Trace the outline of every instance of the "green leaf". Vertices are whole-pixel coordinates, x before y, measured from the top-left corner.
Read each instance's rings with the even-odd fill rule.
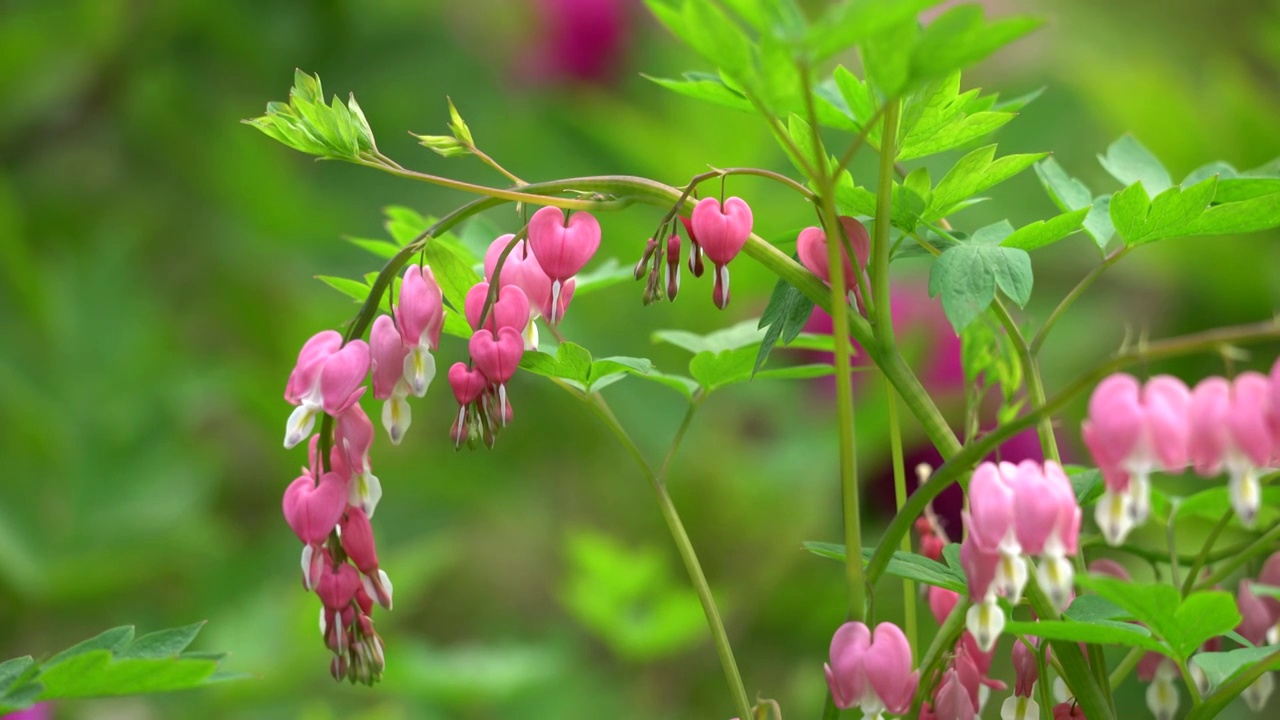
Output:
[[[747,84],[752,80],[752,56],[750,43],[740,28],[712,2],[685,2],[682,13],[683,27],[682,38],[696,51],[740,83]]]
[[[384,213],[387,217],[384,227],[398,245],[402,247],[421,238],[430,226],[435,222],[434,218],[426,218],[413,209],[402,206],[389,206],[384,209]]]
[[[807,39],[817,62],[830,57],[878,35],[895,30],[908,24],[914,25],[916,16],[920,11],[937,4],[943,0],[852,0],[833,4],[826,12],[810,29]]]
[[[744,111],[754,112],[754,107],[743,95],[728,87],[720,77],[711,73],[689,72],[684,74],[684,80],[671,79],[642,75],[656,84],[685,96]]]
[[[1203,670],[1211,688],[1215,688],[1225,683],[1242,670],[1264,659],[1280,650],[1280,644],[1260,647],[1242,648],[1224,652],[1200,652],[1191,657],[1191,661]]]
[[[833,78],[840,95],[844,101],[850,115],[856,124],[855,130],[861,130],[877,111],[878,101],[874,91],[864,82],[843,66],[838,66],[834,72]],[[881,142],[883,123],[878,119],[867,134],[867,142],[870,146],[878,148]]]
[[[1088,207],[1068,212],[1046,221],[1037,221],[1020,228],[1002,241],[1001,246],[1016,248],[1029,251],[1050,245],[1072,234],[1081,228],[1082,223],[1090,211]]]
[[[186,689],[205,684],[213,675],[222,656],[205,653],[181,654],[204,625],[198,623],[190,626],[152,633],[133,640],[134,629],[129,626],[115,628],[58,653],[42,664],[36,663],[28,656],[0,664],[0,710],[5,711],[28,706],[38,700],[142,694]]]
[[[450,118],[449,127],[455,138],[469,146],[475,146],[473,137],[469,128],[461,116],[451,99],[447,97],[447,101]]]
[[[912,232],[917,226],[928,205],[928,199],[915,190],[902,184],[895,183],[892,190],[891,222],[893,226],[901,229],[905,232]],[[928,182],[927,170],[923,175],[924,183]],[[921,176],[916,176],[917,184]],[[912,179],[909,175],[907,179]]]
[[[1204,490],[1182,499],[1178,506],[1178,518],[1197,517],[1215,521],[1233,511],[1228,487],[1219,485]],[[1280,518],[1280,484],[1264,487],[1257,522],[1260,527],[1267,527]],[[1232,524],[1238,524],[1238,518],[1233,517]]]
[[[443,157],[453,157],[473,154],[471,148],[452,135],[420,135],[411,133],[419,142],[423,146]]]
[[[362,303],[367,299],[371,289],[368,285],[359,281],[345,278],[330,276],[316,276],[316,279],[320,280],[331,287],[351,298],[358,303]]]
[[[1006,622],[1004,632],[1026,635],[1047,639],[1100,644],[1112,644],[1139,648],[1162,653],[1166,652],[1164,646],[1153,638],[1147,630],[1135,624],[1103,620],[1088,622],[1056,621],[1043,620],[1037,621],[1019,621],[1011,620]]]
[[[732,326],[703,335],[681,330],[656,330],[652,335],[653,342],[671,344],[695,354],[705,352],[717,353],[723,351],[753,346],[762,341],[764,334],[757,320],[744,320]]]
[[[1169,189],[1173,184],[1168,172],[1153,154],[1130,135],[1125,135],[1109,146],[1106,154],[1097,156],[1106,171],[1127,187],[1140,182],[1147,191],[1157,196]]]
[[[1161,193],[1153,200],[1149,199],[1143,184],[1139,182],[1115,194],[1112,198],[1109,211],[1116,230],[1129,247],[1161,239],[1188,234],[1188,230],[1194,229],[1193,222],[1205,212],[1215,192],[1217,177],[1211,177],[1185,190],[1179,187],[1171,187]]]
[[[585,348],[570,342],[565,342],[558,347],[554,356],[544,352],[526,352],[521,359],[520,368],[536,374],[578,382],[585,386],[590,382],[592,359],[590,353]]]
[[[143,659],[160,659],[177,656],[189,646],[205,625],[204,621],[186,626],[158,631],[137,638],[125,648],[117,650],[116,659],[136,658]]]
[[[815,303],[805,295],[785,281],[780,279],[776,282],[768,303],[756,327],[765,331],[760,343],[752,373],[758,373],[766,362],[770,353],[780,339],[784,345],[790,344],[800,333],[811,315]]]
[[[942,77],[976,63],[1002,47],[1038,28],[1043,23],[1039,19],[1024,17],[1007,18],[988,23],[983,22],[981,5],[965,4],[948,10],[928,25],[916,46],[911,63],[912,76],[919,81]]]
[[[464,308],[466,295],[473,286],[482,280],[481,276],[473,269],[477,263],[476,259],[462,243],[451,235],[445,235],[432,238],[425,243],[423,251],[426,261],[445,298],[451,307],[460,312]]]
[[[842,172],[836,186],[835,197],[839,211],[843,214],[853,216],[874,216],[876,212],[877,196],[865,188],[856,185],[850,172],[846,170]]]
[[[727,385],[750,380],[752,376],[756,351],[755,347],[750,346],[717,352],[708,350],[697,353],[689,363],[690,374],[700,385],[710,391]]]
[[[994,160],[996,145],[990,145],[972,151],[959,160],[934,188],[933,199],[924,217],[928,221],[933,222],[952,213],[966,199],[1008,179],[1045,157],[1048,153],[1008,155]]]
[[[1023,250],[976,242],[979,234],[975,234],[975,242],[949,247],[938,257],[931,268],[929,289],[930,296],[941,296],[944,310],[958,334],[989,306],[998,287],[1019,305],[1025,305],[1030,295],[1033,279],[1029,255]],[[993,235],[997,243],[1004,238],[996,230]]]
[[[1161,638],[1168,647],[1160,651],[1182,662],[1208,640],[1232,630],[1241,620],[1232,595],[1221,591],[1204,591],[1193,593],[1183,599],[1177,589],[1165,584],[1149,584],[1133,583],[1096,575],[1086,575],[1077,578],[1077,583],[1127,611],[1138,621],[1144,623],[1154,636]]]
[[[811,126],[803,119],[793,112],[788,118],[788,134],[794,144],[801,154],[800,157],[796,157],[789,148],[784,148],[792,162],[799,171],[805,172],[804,163],[825,172],[829,169],[830,163],[826,163],[826,158],[816,157],[814,153],[814,138]]]
[[[1280,226],[1280,193],[1276,193],[1238,202],[1232,202],[1210,207],[1185,228],[1184,235],[1220,235],[1255,232]]]
[[[963,595],[967,593],[967,582],[964,575],[954,567],[940,563],[918,554],[895,551],[886,568],[886,572],[891,575],[954,591]],[[803,547],[813,554],[843,563],[846,559],[846,546],[839,544],[816,542],[804,542]],[[875,552],[875,548],[863,548],[864,561],[869,560]]]
[[[1092,202],[1092,196],[1088,188],[1079,180],[1071,177],[1066,173],[1053,157],[1049,157],[1035,165],[1035,171],[1050,198],[1056,203],[1061,210],[1067,212],[1089,207]]]
[[[967,144],[996,130],[1014,117],[1014,113],[981,111],[970,114],[969,108],[980,91],[975,89],[960,95],[960,72],[954,72],[944,79],[930,84],[920,91],[909,96],[903,105],[903,119],[900,128],[898,160],[907,160],[942,152]]]
[[[882,97],[892,97],[900,95],[910,87],[912,50],[920,40],[919,23],[913,18],[890,27],[866,39],[862,45],[863,65],[869,85],[877,90]]]
[[[1100,249],[1104,251],[1115,233],[1115,229],[1110,217],[1109,209],[1112,195],[1103,195],[1095,198],[1083,223],[1083,228],[1094,240]]]
[[[1100,470],[1089,468],[1077,468],[1067,467],[1068,475],[1079,505],[1085,507],[1094,504],[1103,493],[1105,488]]]
[[[347,241],[381,258],[389,259],[393,257],[400,251],[401,247],[393,243],[383,240],[356,238],[347,237]]]
[[[1133,620],[1132,615],[1122,608],[1099,596],[1090,594],[1084,594],[1076,597],[1064,613],[1069,620],[1076,622],[1120,621]]]

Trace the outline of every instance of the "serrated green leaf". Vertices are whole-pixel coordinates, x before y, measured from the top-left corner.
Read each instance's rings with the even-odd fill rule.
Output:
[[[677,391],[683,395],[688,399],[692,399],[694,395],[699,389],[698,383],[692,379],[681,375],[667,374],[656,371],[654,371],[638,377],[660,384]]]
[[[814,302],[784,280],[779,280],[775,285],[768,303],[757,325],[757,329],[764,329],[753,370],[757,374],[765,363],[774,346],[781,339],[784,345],[788,344],[798,336],[812,313]]]
[[[898,156],[903,160],[917,158],[939,153],[966,145],[988,135],[1006,124],[1016,116],[1014,113],[994,112],[983,112],[968,116],[938,130],[934,135],[915,139],[911,144],[904,145]]]
[[[26,673],[35,664],[34,659],[30,656],[15,658],[0,663],[0,696],[3,696],[19,677]]]
[[[895,183],[892,190],[891,221],[892,225],[908,233],[913,231],[917,226],[928,205],[928,200],[918,192],[901,184]],[[924,176],[925,183],[928,181],[927,171]]]
[[[703,2],[685,2],[682,12],[682,28],[681,37],[697,52],[741,83],[749,83],[752,78],[752,57],[750,44],[740,28],[714,4]]]
[[[456,139],[468,146],[474,146],[475,144],[470,129],[462,118],[451,98],[446,97],[447,101],[450,118],[449,125],[451,131]]]
[[[434,222],[434,218],[427,218],[411,208],[393,205],[383,209],[387,218],[384,223],[384,227],[398,245],[404,246],[420,238]]]
[[[611,384],[622,377],[629,376],[644,376],[654,371],[653,362],[646,358],[640,358],[620,356],[613,356],[592,361],[589,372],[588,389],[597,391],[603,388],[603,384]],[[614,378],[607,382],[605,378]]]
[[[1204,490],[1182,499],[1178,506],[1178,518],[1197,517],[1215,521],[1232,511],[1229,488],[1221,485]],[[1272,485],[1264,488],[1262,492],[1262,501],[1256,523],[1262,527],[1267,527],[1280,518],[1280,485]],[[1238,519],[1233,517],[1232,523],[1239,523]]]
[[[592,359],[590,353],[585,348],[570,342],[565,342],[558,347],[554,356],[544,352],[525,352],[519,367],[536,374],[579,382],[585,387],[589,384],[591,377]]]
[[[852,216],[874,216],[876,212],[877,195],[864,188],[856,185],[850,172],[846,170],[842,172],[836,186],[835,195],[837,206],[841,214]]]
[[[1241,621],[1234,599],[1227,593],[1220,591],[1203,591],[1194,593],[1182,599],[1177,589],[1169,585],[1134,583],[1096,575],[1077,577],[1077,583],[1127,611],[1138,621],[1146,625],[1154,636],[1161,638],[1167,646],[1159,651],[1182,662],[1208,640],[1232,629]]]
[[[1089,207],[1092,202],[1092,196],[1088,188],[1079,180],[1069,176],[1053,157],[1048,157],[1035,165],[1035,170],[1048,195],[1062,211],[1067,212]]]
[[[207,660],[159,659],[131,659],[113,660],[111,652],[103,649],[81,654],[52,666],[46,666],[37,678],[45,688],[40,696],[41,700],[126,695],[162,692],[192,688],[199,685],[215,671],[217,663]]]
[[[1129,612],[1100,596],[1089,594],[1084,594],[1076,597],[1064,613],[1065,617],[1073,622],[1124,621],[1133,620],[1132,616]]]
[[[795,146],[801,154],[798,158],[791,152],[790,148],[784,148],[789,158],[798,171],[805,172],[804,166],[806,162],[811,167],[816,168],[820,171],[825,172],[829,169],[829,164],[826,159],[815,156],[814,151],[814,138],[811,126],[795,113],[791,113],[788,120],[788,134]]]
[[[970,109],[978,95],[978,90],[972,90],[960,95],[960,72],[954,72],[945,78],[926,85],[923,89],[908,96],[904,103],[898,143],[898,160],[906,160],[946,151],[969,143],[997,129],[1014,117],[1013,113],[974,111]]]
[[[716,352],[708,350],[696,353],[689,363],[690,374],[700,385],[709,391],[731,384],[746,381],[751,379],[756,351],[754,345]]]
[[[1238,202],[1232,202],[1210,207],[1185,228],[1184,235],[1216,235],[1249,233],[1269,229],[1280,226],[1280,193],[1276,193]]]
[[[368,298],[371,288],[363,282],[351,279],[332,276],[315,276],[319,280],[345,295],[352,298],[358,303],[362,303]]]
[[[1200,667],[1204,672],[1210,688],[1215,688],[1225,683],[1242,670],[1264,659],[1280,650],[1280,645],[1242,648],[1224,652],[1200,652],[1191,657],[1191,661]]]
[[[847,2],[833,4],[818,21],[812,24],[807,39],[816,60],[820,61],[874,37],[901,27],[909,22],[914,24],[916,15],[921,11],[941,2],[943,0],[852,0]]]
[[[1040,27],[1042,20],[1026,17],[1011,17],[988,23],[983,22],[981,5],[964,4],[948,10],[928,25],[916,46],[911,62],[911,76],[918,80],[928,80],[942,77],[980,61],[1002,47]]]
[[[999,247],[998,243],[1008,234],[1006,221],[984,229],[975,234],[973,242],[946,248],[931,267],[929,290],[931,296],[941,296],[944,311],[958,334],[984,311],[994,298],[997,286],[1019,305],[1025,305],[1032,289],[1033,279],[1029,255],[1021,249]]]
[[[1115,233],[1109,210],[1112,195],[1104,195],[1094,198],[1083,224],[1083,228],[1094,240],[1100,249],[1104,251]]]
[[[452,308],[459,310],[465,307],[465,297],[472,287],[482,280],[481,276],[473,269],[476,264],[476,259],[464,245],[451,235],[446,234],[429,240],[425,243],[423,251],[426,262],[439,286],[445,299]]]
[[[1129,247],[1161,239],[1188,234],[1188,230],[1194,229],[1194,223],[1207,209],[1216,189],[1217,177],[1211,177],[1189,188],[1171,187],[1150,200],[1143,184],[1139,182],[1115,194],[1112,199],[1109,210],[1112,221],[1117,231]]]
[[[873,90],[864,82],[842,65],[836,68],[833,77],[837,89],[856,125],[856,130],[861,130],[877,111],[877,99]],[[883,122],[878,119],[865,136],[867,144],[876,148],[881,146]]]
[[[162,659],[176,656],[187,648],[203,628],[205,624],[203,621],[186,626],[158,631],[141,636],[125,647],[116,651],[115,656],[118,659],[136,658],[141,659]]]
[[[1048,153],[1010,155],[994,159],[996,145],[990,145],[972,151],[959,160],[934,188],[933,200],[924,216],[925,220],[933,222],[954,212],[961,202],[1010,178],[1045,157]]]
[[[1082,223],[1090,211],[1087,206],[1047,220],[1037,221],[1020,228],[1002,241],[1002,246],[1016,248],[1029,251],[1050,245],[1072,234],[1081,228]]]
[[[897,577],[904,578],[954,591],[964,595],[968,592],[964,574],[955,567],[943,564],[918,554],[895,550],[884,572]],[[847,556],[845,545],[817,542],[804,542],[803,547],[813,554],[843,563]],[[874,553],[875,548],[863,548],[864,561],[869,560]]]
[[[472,154],[471,148],[452,135],[422,135],[414,134],[420,145],[429,149],[443,157],[454,157]]]
[[[120,626],[109,630],[57,653],[42,664],[45,669],[80,655],[100,650],[115,651],[125,646],[134,639],[134,626]]]
[[[1110,145],[1106,154],[1098,156],[1099,161],[1107,172],[1127,187],[1140,182],[1148,192],[1157,196],[1169,189],[1173,184],[1168,172],[1154,155],[1131,135],[1125,135]]]
[[[646,78],[663,87],[688,97],[744,111],[755,112],[749,100],[728,86],[717,76],[710,73],[684,73],[685,80],[660,78],[642,74]]]

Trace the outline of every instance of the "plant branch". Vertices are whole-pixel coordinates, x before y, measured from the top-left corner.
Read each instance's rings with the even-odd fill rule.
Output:
[[[1030,351],[1033,356],[1038,354],[1051,329],[1060,317],[1101,275],[1105,271],[1127,253],[1130,247],[1123,246],[1106,257],[1102,263],[1091,270],[1058,304],[1033,338],[1030,344]]]
[[[1228,509],[1214,526],[1206,538],[1200,551],[1196,556],[1189,569],[1185,580],[1180,591],[1184,598],[1192,592],[1197,578],[1208,560],[1211,551],[1218,538],[1228,525],[1234,514],[1233,510]]]

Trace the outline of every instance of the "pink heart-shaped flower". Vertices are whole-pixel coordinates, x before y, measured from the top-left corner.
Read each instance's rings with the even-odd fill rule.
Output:
[[[499,329],[496,340],[489,330],[477,330],[470,340],[469,349],[476,366],[493,385],[502,385],[514,375],[524,351],[523,338],[519,332],[509,326]]]
[[[322,369],[327,359],[342,347],[342,335],[335,330],[325,330],[311,337],[303,346],[299,353],[296,364],[289,377],[285,393],[285,399],[295,405],[299,404],[304,396],[308,394],[318,381]]]
[[[397,384],[404,376],[404,360],[409,351],[391,317],[387,315],[379,315],[374,322],[370,332],[370,341],[372,381],[375,399],[385,400],[391,397]]]
[[[746,202],[737,197],[730,197],[724,202],[723,209],[717,198],[704,198],[695,206],[690,223],[701,249],[714,264],[727,265],[742,249],[750,235],[753,223],[752,212]]]
[[[448,381],[460,406],[465,406],[475,401],[484,391],[488,385],[488,381],[482,372],[477,368],[470,368],[462,362],[458,362],[450,367],[448,374]]]
[[[433,350],[437,348],[443,324],[443,299],[442,292],[429,267],[410,265],[403,275],[396,312],[397,319],[405,344],[411,348],[424,342]]]
[[[342,413],[359,399],[365,391],[364,382],[370,371],[371,361],[370,347],[362,340],[353,340],[326,360],[320,375],[320,386],[323,408],[328,414],[336,416]]]
[[[578,273],[594,255],[601,241],[601,230],[597,219],[588,212],[575,212],[566,223],[563,210],[553,207],[543,207],[530,218],[528,229],[529,246],[544,273],[554,281],[558,280],[562,283]]]
[[[354,566],[346,563],[340,564],[336,569],[332,567],[332,563],[325,563],[321,571],[316,591],[324,606],[329,610],[339,612],[345,611],[350,605],[361,585],[358,572]]]
[[[312,476],[304,475],[294,480],[286,489],[283,499],[283,511],[286,521],[303,543],[317,546],[324,543],[341,518],[347,503],[347,489],[342,477],[331,471],[324,475],[320,483],[316,484]]]
[[[493,332],[498,328],[511,327],[523,332],[528,323],[530,312],[530,303],[522,289],[513,284],[500,287],[497,300],[491,307],[485,319],[484,328]],[[490,290],[490,283],[481,282],[472,287],[465,298],[465,314],[473,329],[480,329],[480,316]]]

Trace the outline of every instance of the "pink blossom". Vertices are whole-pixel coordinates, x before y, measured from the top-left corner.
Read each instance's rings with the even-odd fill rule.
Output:
[[[1245,527],[1252,527],[1256,521],[1261,499],[1261,488],[1258,478],[1258,469],[1269,465],[1273,453],[1270,420],[1272,415],[1271,382],[1259,373],[1245,372],[1230,383],[1221,378],[1213,377],[1201,381],[1192,393],[1190,451],[1191,458],[1197,472],[1206,476],[1215,475],[1225,469],[1229,475],[1229,488],[1233,508]]]
[[[392,608],[392,586],[384,570],[380,570],[372,528],[368,515],[359,507],[349,507],[340,525],[340,537],[343,550],[361,574],[361,581],[367,594],[376,599],[380,605],[388,609]]]
[[[718,199],[709,197],[699,201],[691,215],[690,225],[701,249],[715,266],[715,281],[713,291],[713,300],[718,308],[723,309],[728,305],[730,298],[729,274],[727,266],[741,251],[751,234],[753,219],[750,207],[741,198],[729,197],[722,206]]]
[[[961,680],[955,668],[946,671],[940,684],[935,692],[932,705],[932,716],[938,720],[973,720],[976,715],[976,707]]]
[[[285,491],[283,499],[283,512],[287,522],[302,542],[311,546],[321,546],[338,523],[346,506],[348,492],[345,479],[335,472],[325,473],[318,484],[310,471],[294,480]]]
[[[834,634],[830,650],[830,663],[824,666],[824,671],[836,705],[842,709],[859,706],[865,715],[873,716],[885,711],[900,715],[910,707],[919,679],[919,671],[912,671],[911,649],[901,630],[891,623],[881,623],[875,628],[874,636],[864,623],[851,622],[843,624]]]
[[[530,251],[527,239],[518,242],[504,260],[498,281],[500,286],[513,284],[521,289],[528,299],[532,318],[541,317],[563,319],[577,283],[574,279],[567,280],[560,289],[558,297],[553,293],[553,281],[543,270],[534,254]],[[493,283],[498,260],[515,235],[507,234],[495,239],[486,252],[485,261],[485,275]],[[536,327],[531,320],[528,332],[530,339],[526,343],[526,349],[536,349],[537,343]]]
[[[325,331],[312,337],[304,346],[288,381],[285,396],[288,401],[297,406],[288,419],[284,444],[286,448],[292,448],[310,436],[314,427],[316,416],[322,412],[335,416],[342,413],[358,400],[365,391],[364,382],[370,367],[369,346],[363,340],[355,340],[342,347],[340,335],[334,331]]]
[[[555,324],[561,320],[560,297],[566,283],[586,265],[598,249],[601,239],[601,229],[595,217],[586,212],[575,212],[566,222],[563,210],[553,207],[543,207],[530,218],[528,229],[528,245],[542,270],[551,281],[551,302],[546,315],[548,322]]]
[[[610,81],[616,75],[627,50],[630,34],[630,19],[625,0],[535,0],[538,22],[533,33],[529,52],[521,55],[523,60],[519,70],[537,81],[601,84]]]
[[[681,242],[678,234],[672,233],[666,243],[666,261],[664,279],[668,300],[674,301],[678,293],[680,284],[680,256]]]
[[[870,238],[865,226],[855,218],[843,216],[839,219],[850,245],[853,249],[857,262],[856,269],[845,245],[841,243],[840,252],[843,268],[843,276],[851,298],[858,303],[862,303],[861,292],[855,272],[865,273],[864,269],[869,262],[870,250]],[[830,286],[830,277],[828,239],[824,230],[816,226],[803,229],[797,239],[797,253],[800,263]]]
[[[404,376],[413,394],[418,397],[424,396],[436,372],[435,361],[431,353],[438,345],[444,319],[443,295],[429,267],[410,265],[405,271],[401,284],[399,303],[395,308],[396,321],[405,344],[409,351],[404,361]]]
[[[508,285],[500,288],[497,299],[489,309],[483,329],[495,332],[500,328],[508,326],[522,333],[528,324],[530,317],[530,304],[524,292],[517,285]],[[470,325],[476,330],[481,329],[480,318],[490,290],[490,284],[486,282],[479,282],[470,289],[465,299],[465,314]]]
[[[1015,672],[1015,695],[1019,696],[1028,697],[1032,694],[1034,684],[1039,677],[1039,670],[1037,652],[1022,642],[1014,642],[1012,650],[1012,661]]]
[[[409,380],[405,375],[405,364],[410,352],[392,318],[387,315],[379,315],[373,324],[370,334],[374,398],[384,400],[381,418],[382,424],[393,444],[399,444],[410,426],[412,417],[406,398],[411,391]]]

